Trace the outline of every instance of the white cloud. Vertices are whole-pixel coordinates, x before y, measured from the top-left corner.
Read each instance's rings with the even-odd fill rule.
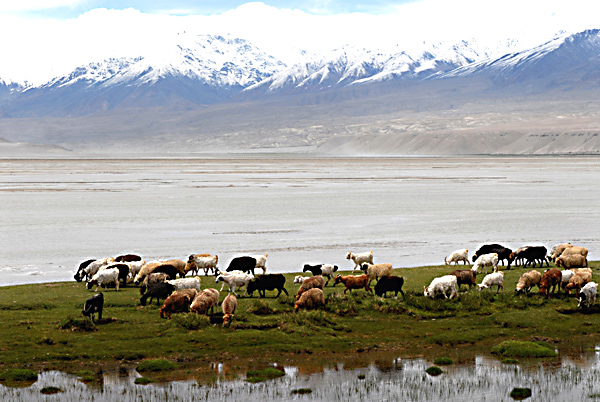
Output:
[[[69,72],[76,66],[109,57],[133,56],[168,46],[179,31],[194,34],[218,34],[244,38],[286,62],[294,62],[297,58],[299,49],[322,51],[348,44],[372,48],[410,50],[425,42],[454,41],[475,38],[481,43],[491,43],[511,37],[518,37],[524,46],[533,46],[562,29],[573,32],[589,28],[599,28],[600,3],[595,0],[573,0],[566,2],[555,0],[504,0],[501,4],[476,0],[424,0],[397,6],[390,14],[378,15],[357,13],[336,15],[318,15],[292,9],[279,9],[260,3],[248,3],[222,14],[206,16],[199,15],[185,16],[146,14],[133,9],[123,10],[96,9],[71,20],[29,20],[0,14],[0,52],[2,59],[0,66],[0,77],[20,81],[27,79],[35,83],[42,83],[55,76]],[[38,0],[46,4],[73,3],[67,0]],[[313,3],[326,7],[327,1]]]

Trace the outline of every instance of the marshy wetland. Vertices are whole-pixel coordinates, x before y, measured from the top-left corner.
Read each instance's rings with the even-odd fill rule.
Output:
[[[499,294],[474,289],[451,301],[424,299],[421,289],[433,279],[452,269],[439,265],[447,254],[459,248],[474,250],[482,243],[497,242],[514,248],[530,244],[553,245],[567,240],[590,248],[590,260],[597,260],[600,235],[600,187],[594,185],[600,169],[600,157],[511,158],[348,158],[332,159],[254,156],[241,158],[119,160],[0,160],[1,190],[3,197],[1,244],[6,244],[0,264],[0,320],[3,324],[0,342],[0,371],[26,367],[40,375],[34,385],[1,383],[0,398],[15,400],[114,400],[115,394],[130,400],[168,400],[269,399],[343,400],[355,398],[422,400],[509,399],[512,388],[532,388],[531,400],[576,400],[600,398],[598,350],[600,329],[597,307],[582,313],[574,296],[554,295],[547,299],[536,294],[516,296],[513,289],[523,269],[518,267],[505,272],[505,290]],[[119,254],[133,251],[148,259],[184,258],[191,253],[219,253],[222,268],[235,255],[269,252],[268,271],[285,273],[290,297],[242,298],[231,329],[220,328],[218,314],[213,322],[186,314],[175,315],[171,320],[160,319],[157,304],[141,307],[137,287],[106,291],[104,320],[93,326],[84,325],[80,310],[92,292],[71,280],[78,264],[85,259]],[[374,250],[375,262],[390,262],[405,279],[406,298],[378,298],[359,290],[345,297],[341,285],[326,287],[328,311],[292,312],[296,286],[291,282],[304,263],[328,262],[347,272],[353,265],[343,258],[348,251]],[[496,345],[509,340],[527,341],[558,353],[555,357],[500,356],[491,352]],[[142,361],[165,358],[177,365],[174,370],[140,374],[136,369]],[[275,366],[286,371],[280,378],[254,383],[246,382],[248,372]],[[453,360],[438,377],[424,373],[441,356]],[[41,394],[42,388],[55,386],[63,391],[54,396]],[[202,287],[215,287],[214,277],[202,277]],[[133,384],[140,375],[152,381],[147,385]],[[596,276],[599,263],[591,262]]]

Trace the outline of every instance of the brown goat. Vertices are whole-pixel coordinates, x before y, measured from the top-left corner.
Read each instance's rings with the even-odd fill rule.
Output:
[[[342,276],[338,275],[335,277],[334,284],[343,283],[347,289],[343,290],[345,295],[348,290],[350,290],[352,294],[352,289],[359,289],[363,288],[367,291],[372,292],[372,290],[369,286],[369,276],[365,274],[356,276],[352,275]]]
[[[167,298],[164,303],[160,310],[160,317],[163,318],[165,317],[169,319],[173,313],[185,312],[189,311],[190,304],[193,300],[197,293],[196,289],[184,289],[176,291]]]
[[[325,282],[323,276],[319,275],[315,275],[305,280],[300,287],[297,294],[296,299],[299,300],[302,294],[308,290],[313,288],[317,288],[323,290]]]
[[[457,277],[457,290],[460,290],[460,285],[465,284],[469,286],[469,290],[473,286],[477,284],[476,282],[477,276],[477,271],[469,269],[470,270],[454,270],[449,274]]]
[[[540,294],[544,294],[549,297],[550,288],[552,288],[552,293],[554,293],[558,285],[559,287],[562,280],[562,275],[561,271],[555,268],[551,268],[543,274],[539,284]]]

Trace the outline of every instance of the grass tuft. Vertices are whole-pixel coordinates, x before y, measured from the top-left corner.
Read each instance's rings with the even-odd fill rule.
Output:
[[[515,399],[516,400],[523,400],[528,398],[532,396],[532,392],[530,388],[514,388],[511,392],[510,394],[511,398]]]
[[[436,366],[432,366],[427,369],[426,368],[426,373],[432,376],[437,376],[443,373],[442,369]]]
[[[52,386],[49,386],[42,388],[40,392],[45,395],[48,395],[55,394],[63,392],[63,390],[57,387]]]
[[[0,381],[15,382],[26,382],[37,381],[38,377],[37,373],[31,370],[27,369],[23,369],[13,368],[0,373]]]
[[[134,383],[140,385],[147,385],[147,384],[155,382],[155,380],[145,377],[140,377],[135,379]]]
[[[75,331],[89,332],[98,331],[95,325],[90,319],[86,318],[80,318],[70,317],[58,323],[58,328],[61,329]]]
[[[274,368],[267,368],[262,370],[252,370],[247,372],[246,377],[247,375],[246,381],[252,383],[264,382],[265,381],[281,377],[285,375],[285,371]]]
[[[183,328],[187,330],[197,330],[203,328],[209,327],[211,325],[210,318],[206,316],[193,313],[186,313],[182,314],[176,314],[171,317],[172,324],[178,327]]]
[[[151,372],[168,371],[173,370],[177,367],[176,364],[166,359],[148,359],[150,360],[145,360],[140,363],[136,368],[138,372],[153,371]]]
[[[516,357],[527,358],[556,357],[557,353],[553,350],[542,344],[536,342],[522,341],[505,341],[492,348],[491,353],[501,355],[499,356],[514,358]]]
[[[439,357],[434,360],[434,364],[439,365],[450,365],[454,364],[454,361],[452,359],[445,357]]]

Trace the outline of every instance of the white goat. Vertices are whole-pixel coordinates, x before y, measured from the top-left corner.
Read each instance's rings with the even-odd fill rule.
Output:
[[[582,287],[579,294],[579,302],[578,307],[581,307],[583,305],[584,308],[588,308],[592,306],[595,302],[596,297],[597,293],[598,284],[594,282],[589,282]]]
[[[172,280],[166,280],[165,282],[170,284],[174,286],[175,290],[188,289],[195,289],[200,292],[201,288],[201,283],[200,278],[196,276],[197,277],[192,277],[176,279]]]
[[[491,290],[492,286],[497,286],[497,293],[499,293],[500,289],[503,288],[504,273],[501,271],[495,272],[489,274],[485,276],[481,284],[478,285],[480,291],[485,288],[489,288]]]
[[[265,274],[267,269],[266,268],[266,262],[268,255],[266,252],[264,255],[254,255],[251,257],[255,258],[256,262],[256,264],[255,268],[260,268],[263,270],[263,274]]]
[[[296,284],[302,284],[305,280],[309,278],[310,277],[305,277],[301,275],[295,275],[293,283]]]
[[[457,250],[455,251],[447,257],[443,258],[446,265],[450,265],[453,261],[457,265],[459,261],[463,261],[463,264],[467,264],[470,265],[469,259],[468,256],[468,249],[460,249],[462,250]]]
[[[87,282],[86,287],[89,291],[95,284],[96,286],[96,292],[98,289],[101,285],[106,291],[107,285],[114,283],[116,287],[116,291],[120,290],[119,289],[119,268],[113,268],[109,269],[104,269],[100,270],[93,276],[91,280]]]
[[[389,263],[371,264],[366,263],[361,265],[361,270],[365,271],[369,278],[369,284],[375,278],[378,282],[381,277],[386,276],[391,276],[393,273],[393,269],[392,264]]]
[[[429,297],[433,299],[439,294],[443,294],[446,299],[448,299],[448,291],[450,291],[450,299],[458,295],[457,288],[457,277],[454,275],[445,275],[445,276],[434,278],[428,287],[424,287],[424,296]]]
[[[91,263],[83,270],[89,280],[90,279],[103,267],[107,267],[115,262],[115,259],[112,257],[106,257],[108,258],[100,259],[96,260]]]
[[[185,268],[186,273],[190,271],[195,275],[198,274],[200,269],[204,269],[205,275],[207,277],[209,270],[215,273],[217,268],[218,260],[218,255],[213,255],[205,253],[203,254],[194,254],[189,256]]]
[[[346,254],[346,259],[351,260],[355,263],[353,270],[354,273],[357,266],[360,270],[361,265],[365,263],[373,264],[373,251],[366,252],[359,254],[353,254],[351,251]]]
[[[486,267],[491,266],[494,272],[498,271],[498,253],[487,253],[489,254],[484,254],[478,257],[474,264],[472,269],[479,272],[479,269],[483,269]]]
[[[246,287],[244,295],[247,294],[247,285],[255,277],[251,274],[241,273],[236,273],[236,270],[228,273],[220,273],[216,278],[216,283],[223,282],[221,289],[221,292],[226,283],[229,288],[229,292],[237,296],[234,289],[239,288]]]

